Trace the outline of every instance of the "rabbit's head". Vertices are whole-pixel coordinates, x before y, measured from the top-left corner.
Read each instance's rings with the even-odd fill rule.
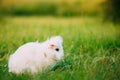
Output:
[[[61,36],[56,36],[52,37],[46,41],[47,47],[48,45],[49,53],[50,55],[51,53],[52,59],[57,61],[61,59],[62,59],[62,58],[64,55],[63,47],[62,46],[63,40]]]

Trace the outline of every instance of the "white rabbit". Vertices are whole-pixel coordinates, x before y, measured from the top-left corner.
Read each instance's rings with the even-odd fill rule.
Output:
[[[27,43],[18,48],[14,54],[10,55],[8,63],[9,72],[15,73],[18,74],[26,72],[24,71],[32,73],[36,73],[43,70],[47,69],[47,68],[52,66],[56,64],[55,63],[60,60],[61,60],[64,55],[62,44],[63,41],[61,36],[55,36],[53,37],[52,37],[44,42],[41,43],[37,42],[33,42]]]

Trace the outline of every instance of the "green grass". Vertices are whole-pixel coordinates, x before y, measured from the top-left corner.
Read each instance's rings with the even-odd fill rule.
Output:
[[[102,23],[100,19],[98,18],[83,17],[79,18],[63,18],[43,17],[7,17],[5,23],[1,25],[0,26],[0,80],[119,80],[120,78],[120,29],[119,25],[115,26],[111,23],[107,22]],[[19,75],[8,73],[8,58],[10,54],[11,54],[21,45],[28,42],[35,41],[39,40],[41,42],[45,40],[49,37],[56,35],[60,35],[62,36],[64,40],[64,45],[63,43],[65,55],[62,61],[58,62],[56,66],[51,70],[47,72],[40,73],[36,75],[29,75],[25,74]]]

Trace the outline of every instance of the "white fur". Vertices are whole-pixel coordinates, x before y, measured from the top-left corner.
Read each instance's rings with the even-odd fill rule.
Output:
[[[8,63],[9,72],[15,73],[17,74],[24,73],[26,71],[32,73],[36,73],[45,69],[49,67],[54,65],[57,61],[61,60],[64,55],[62,44],[63,40],[62,41],[62,37],[58,36],[53,36],[55,37],[52,37],[44,42],[41,43],[37,42],[33,42],[27,43],[23,45],[16,50],[14,54],[10,55]],[[53,49],[51,48],[50,47],[51,44],[53,44],[56,46]],[[57,51],[55,50],[55,48],[59,48],[61,50]]]

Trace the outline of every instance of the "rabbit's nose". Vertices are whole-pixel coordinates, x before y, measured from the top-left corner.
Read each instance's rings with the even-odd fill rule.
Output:
[[[57,51],[59,51],[59,48],[54,49]]]

